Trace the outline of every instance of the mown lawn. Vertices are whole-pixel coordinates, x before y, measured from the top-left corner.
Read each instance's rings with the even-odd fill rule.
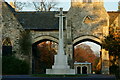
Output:
[[[50,74],[32,74],[33,77],[80,77],[89,76],[86,74],[74,74],[70,75],[72,74],[66,74],[68,75],[64,74],[62,75]]]

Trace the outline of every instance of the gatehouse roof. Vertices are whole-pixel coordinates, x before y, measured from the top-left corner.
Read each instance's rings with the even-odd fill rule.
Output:
[[[59,28],[58,29],[59,25],[59,18],[54,16],[57,14],[59,14],[59,12],[57,11],[49,11],[47,12],[16,12],[15,15],[18,20],[22,26],[26,29],[41,30],[58,30]],[[64,28],[65,26],[65,18],[64,20]],[[65,11],[64,13],[66,13]]]
[[[59,25],[59,18],[54,16],[57,14],[59,14],[59,11],[49,11],[43,12],[45,11],[39,12],[38,11],[34,12],[30,11],[32,12],[28,11],[24,12],[17,12],[13,9],[15,8],[12,8],[7,2],[3,2],[6,4],[6,7],[2,9],[4,10],[5,8],[9,8],[19,22],[22,26],[24,29],[40,30],[58,30],[59,28],[58,29]],[[111,25],[112,23],[115,19],[120,13],[119,11],[113,11],[115,12],[111,11],[113,12],[108,12],[108,13],[110,17],[110,21],[109,19],[110,23]],[[67,14],[68,11],[65,11],[62,13]],[[64,30],[65,28],[65,18],[64,20]]]
[[[58,30],[59,28],[58,29],[59,25],[59,18],[54,16],[57,14],[59,14],[59,11],[49,11],[43,12],[45,11],[39,12],[38,11],[32,12],[33,11],[29,12],[31,11],[27,12],[29,11],[23,12],[17,12],[13,9],[15,8],[13,8],[6,2],[5,1],[6,7],[8,7],[9,8],[19,22],[23,27],[25,29],[40,30]],[[65,28],[65,17],[64,19],[64,30]],[[63,12],[65,14],[68,12]],[[5,9],[4,7],[3,11]]]

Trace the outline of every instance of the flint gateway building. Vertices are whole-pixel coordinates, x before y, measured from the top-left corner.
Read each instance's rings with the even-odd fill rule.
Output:
[[[58,35],[59,23],[59,18],[54,15],[59,14],[59,11],[38,12],[16,12],[8,3],[4,2],[2,4],[2,15],[3,19],[2,23],[2,45],[11,47],[12,54],[13,53],[18,53],[16,54],[15,54],[18,58],[26,60],[29,64],[30,62],[30,73],[34,72],[33,71],[33,58],[34,60],[32,53],[33,55],[33,46],[37,45],[39,41],[46,40],[54,41],[54,42],[58,43]],[[71,6],[69,10],[70,11],[63,11],[63,12],[65,16],[63,23],[64,23],[64,49],[66,54],[71,62],[70,66],[71,66],[72,69],[74,65],[73,64],[75,63],[72,63],[73,59],[73,48],[78,42],[87,41],[91,41],[101,46],[102,46],[102,43],[105,37],[109,35],[109,31],[110,29],[114,29],[114,31],[119,31],[120,27],[120,14],[119,10],[115,12],[107,12],[105,9],[103,4],[104,4],[102,0],[97,0],[97,2],[95,2],[95,0],[75,0],[71,1]],[[104,50],[106,49],[101,49],[101,65],[102,63],[101,69],[101,73],[104,74],[109,74],[109,56],[108,51]],[[20,55],[22,53],[21,47],[20,40],[24,38],[22,34],[24,32],[26,32],[26,34],[29,34],[29,46],[26,48],[29,48],[29,51],[26,53],[29,55]],[[120,9],[120,4],[119,7]]]

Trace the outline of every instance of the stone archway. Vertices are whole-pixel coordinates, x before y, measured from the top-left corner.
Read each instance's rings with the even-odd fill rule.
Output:
[[[34,42],[34,41],[36,42],[32,44],[32,72],[33,74],[37,74],[41,73],[44,74],[46,69],[46,68],[50,68],[50,66],[52,63],[53,66],[54,56],[51,52],[52,49],[53,51],[53,47],[51,50],[51,46],[49,46],[46,44],[49,44],[48,41],[49,43],[50,41],[50,45],[52,45],[51,43],[53,43],[53,42],[57,44],[57,40],[58,41],[56,38],[49,36],[43,36],[39,37],[32,41]],[[48,60],[47,59],[47,61],[43,59],[43,57],[47,57],[46,56],[43,55],[46,55],[47,53],[48,55],[47,56],[48,58],[49,56],[49,59],[52,59],[48,61],[50,61],[51,64],[50,65],[48,65],[47,64]],[[43,46],[45,48],[42,48],[42,46]],[[39,51],[43,50],[42,51],[42,52]],[[44,46],[42,45],[46,45],[45,46]],[[54,45],[55,45],[54,43],[53,46]],[[49,53],[51,54],[48,54],[48,53]],[[47,49],[49,50],[46,50]],[[54,51],[53,52],[54,54]]]
[[[73,40],[73,44],[75,44],[80,41],[87,39],[94,41],[99,44],[102,44],[102,41],[100,39],[93,36],[82,36],[80,37],[79,37]]]
[[[33,44],[37,42],[45,39],[53,41],[57,43],[58,43],[59,40],[57,40],[59,39],[51,36],[38,36],[40,37],[35,37],[37,38],[33,39],[32,44]]]
[[[101,60],[100,62],[101,64],[101,69],[100,70],[102,74],[109,74],[109,58],[108,51],[107,51],[104,49],[102,49],[102,42],[99,38],[92,36],[83,36],[79,37],[73,40],[73,47],[77,44],[84,41],[88,41],[87,40],[95,43],[101,46],[100,56]],[[74,53],[71,55],[73,55],[74,58]],[[73,51],[74,52],[74,48]]]

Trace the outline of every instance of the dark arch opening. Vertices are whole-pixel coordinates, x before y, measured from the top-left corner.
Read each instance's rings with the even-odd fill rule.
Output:
[[[82,74],[87,74],[87,68],[88,67],[84,66],[82,68]]]
[[[81,74],[81,67],[77,67],[77,74]]]
[[[48,69],[52,68],[52,66],[54,62],[54,56],[57,52],[57,48],[58,44],[55,42],[51,40],[45,39],[43,40],[41,40],[37,42],[32,45],[32,73],[35,74],[45,74],[46,73],[46,69]]]
[[[101,57],[101,44],[99,42],[90,39],[84,39],[77,42],[73,46],[74,49],[73,49],[73,59],[74,59],[74,63],[76,60],[77,62],[83,62],[83,63],[87,61],[87,62],[92,63],[92,70],[91,71],[95,72],[97,74],[97,73],[101,73],[101,62],[100,62],[100,57]],[[95,46],[95,50],[96,48],[99,47],[99,51],[96,52],[95,54],[94,50],[91,48],[91,46],[90,46],[92,43],[95,44],[95,45],[92,45],[92,46]],[[85,42],[88,42],[91,43],[89,46],[88,43],[85,43]],[[96,44],[97,46],[95,46]],[[97,52],[99,52],[97,53]],[[98,49],[97,49],[98,50]],[[100,63],[100,64],[99,64]]]

